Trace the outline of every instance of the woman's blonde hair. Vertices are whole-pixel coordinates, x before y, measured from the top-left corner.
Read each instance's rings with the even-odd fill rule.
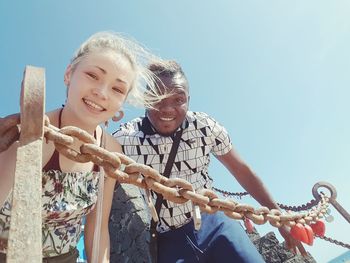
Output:
[[[131,66],[135,73],[135,79],[131,85],[126,102],[135,106],[144,106],[149,109],[155,103],[159,102],[163,97],[160,93],[155,79],[157,78],[154,73],[147,68],[147,65],[155,63],[159,64],[163,63],[161,59],[150,52],[139,43],[116,32],[105,31],[96,33],[89,37],[78,49],[71,60],[71,64],[73,72],[77,65],[81,60],[92,52],[111,51],[122,55],[129,61]]]

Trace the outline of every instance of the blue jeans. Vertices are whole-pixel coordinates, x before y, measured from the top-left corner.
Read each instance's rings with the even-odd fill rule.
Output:
[[[243,228],[238,222],[225,216],[221,211],[213,214],[202,213],[202,224],[199,232],[194,229],[193,221],[177,229],[169,231],[164,233],[160,233],[158,237],[158,263],[193,263],[197,262],[206,263],[226,263],[230,262],[239,263],[259,263],[264,261],[259,253],[248,237]]]

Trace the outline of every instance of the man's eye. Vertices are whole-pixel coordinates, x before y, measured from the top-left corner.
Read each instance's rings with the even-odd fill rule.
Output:
[[[175,103],[182,104],[186,101],[182,98],[177,98],[176,101],[177,102]]]

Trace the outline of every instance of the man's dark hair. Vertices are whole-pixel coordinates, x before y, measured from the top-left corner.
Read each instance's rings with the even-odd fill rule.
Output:
[[[177,77],[181,77],[185,79],[187,85],[187,89],[189,88],[188,81],[185,74],[182,69],[180,65],[176,61],[172,60],[168,60],[160,63],[153,63],[148,66],[148,69],[158,77],[160,78],[163,77],[171,77],[169,78]]]

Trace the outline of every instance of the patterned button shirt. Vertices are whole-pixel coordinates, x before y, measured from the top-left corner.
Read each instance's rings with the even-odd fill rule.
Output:
[[[208,174],[208,167],[210,160],[210,153],[219,156],[228,153],[232,148],[231,141],[225,128],[212,118],[205,113],[188,111],[185,120],[179,129],[184,129],[171,173],[169,178],[182,178],[192,183],[195,190],[206,188],[211,188],[212,180]],[[171,136],[165,137],[157,134],[147,117],[137,118],[121,126],[113,135],[119,142],[122,146],[123,152],[137,162],[150,166],[158,171],[162,174],[165,168],[169,155],[172,146],[173,140]],[[192,205],[190,201],[184,204],[177,204],[164,199],[162,205],[159,215],[160,220],[157,227],[158,232],[163,232],[180,227],[190,221],[192,217]],[[155,203],[156,194],[152,193]]]

